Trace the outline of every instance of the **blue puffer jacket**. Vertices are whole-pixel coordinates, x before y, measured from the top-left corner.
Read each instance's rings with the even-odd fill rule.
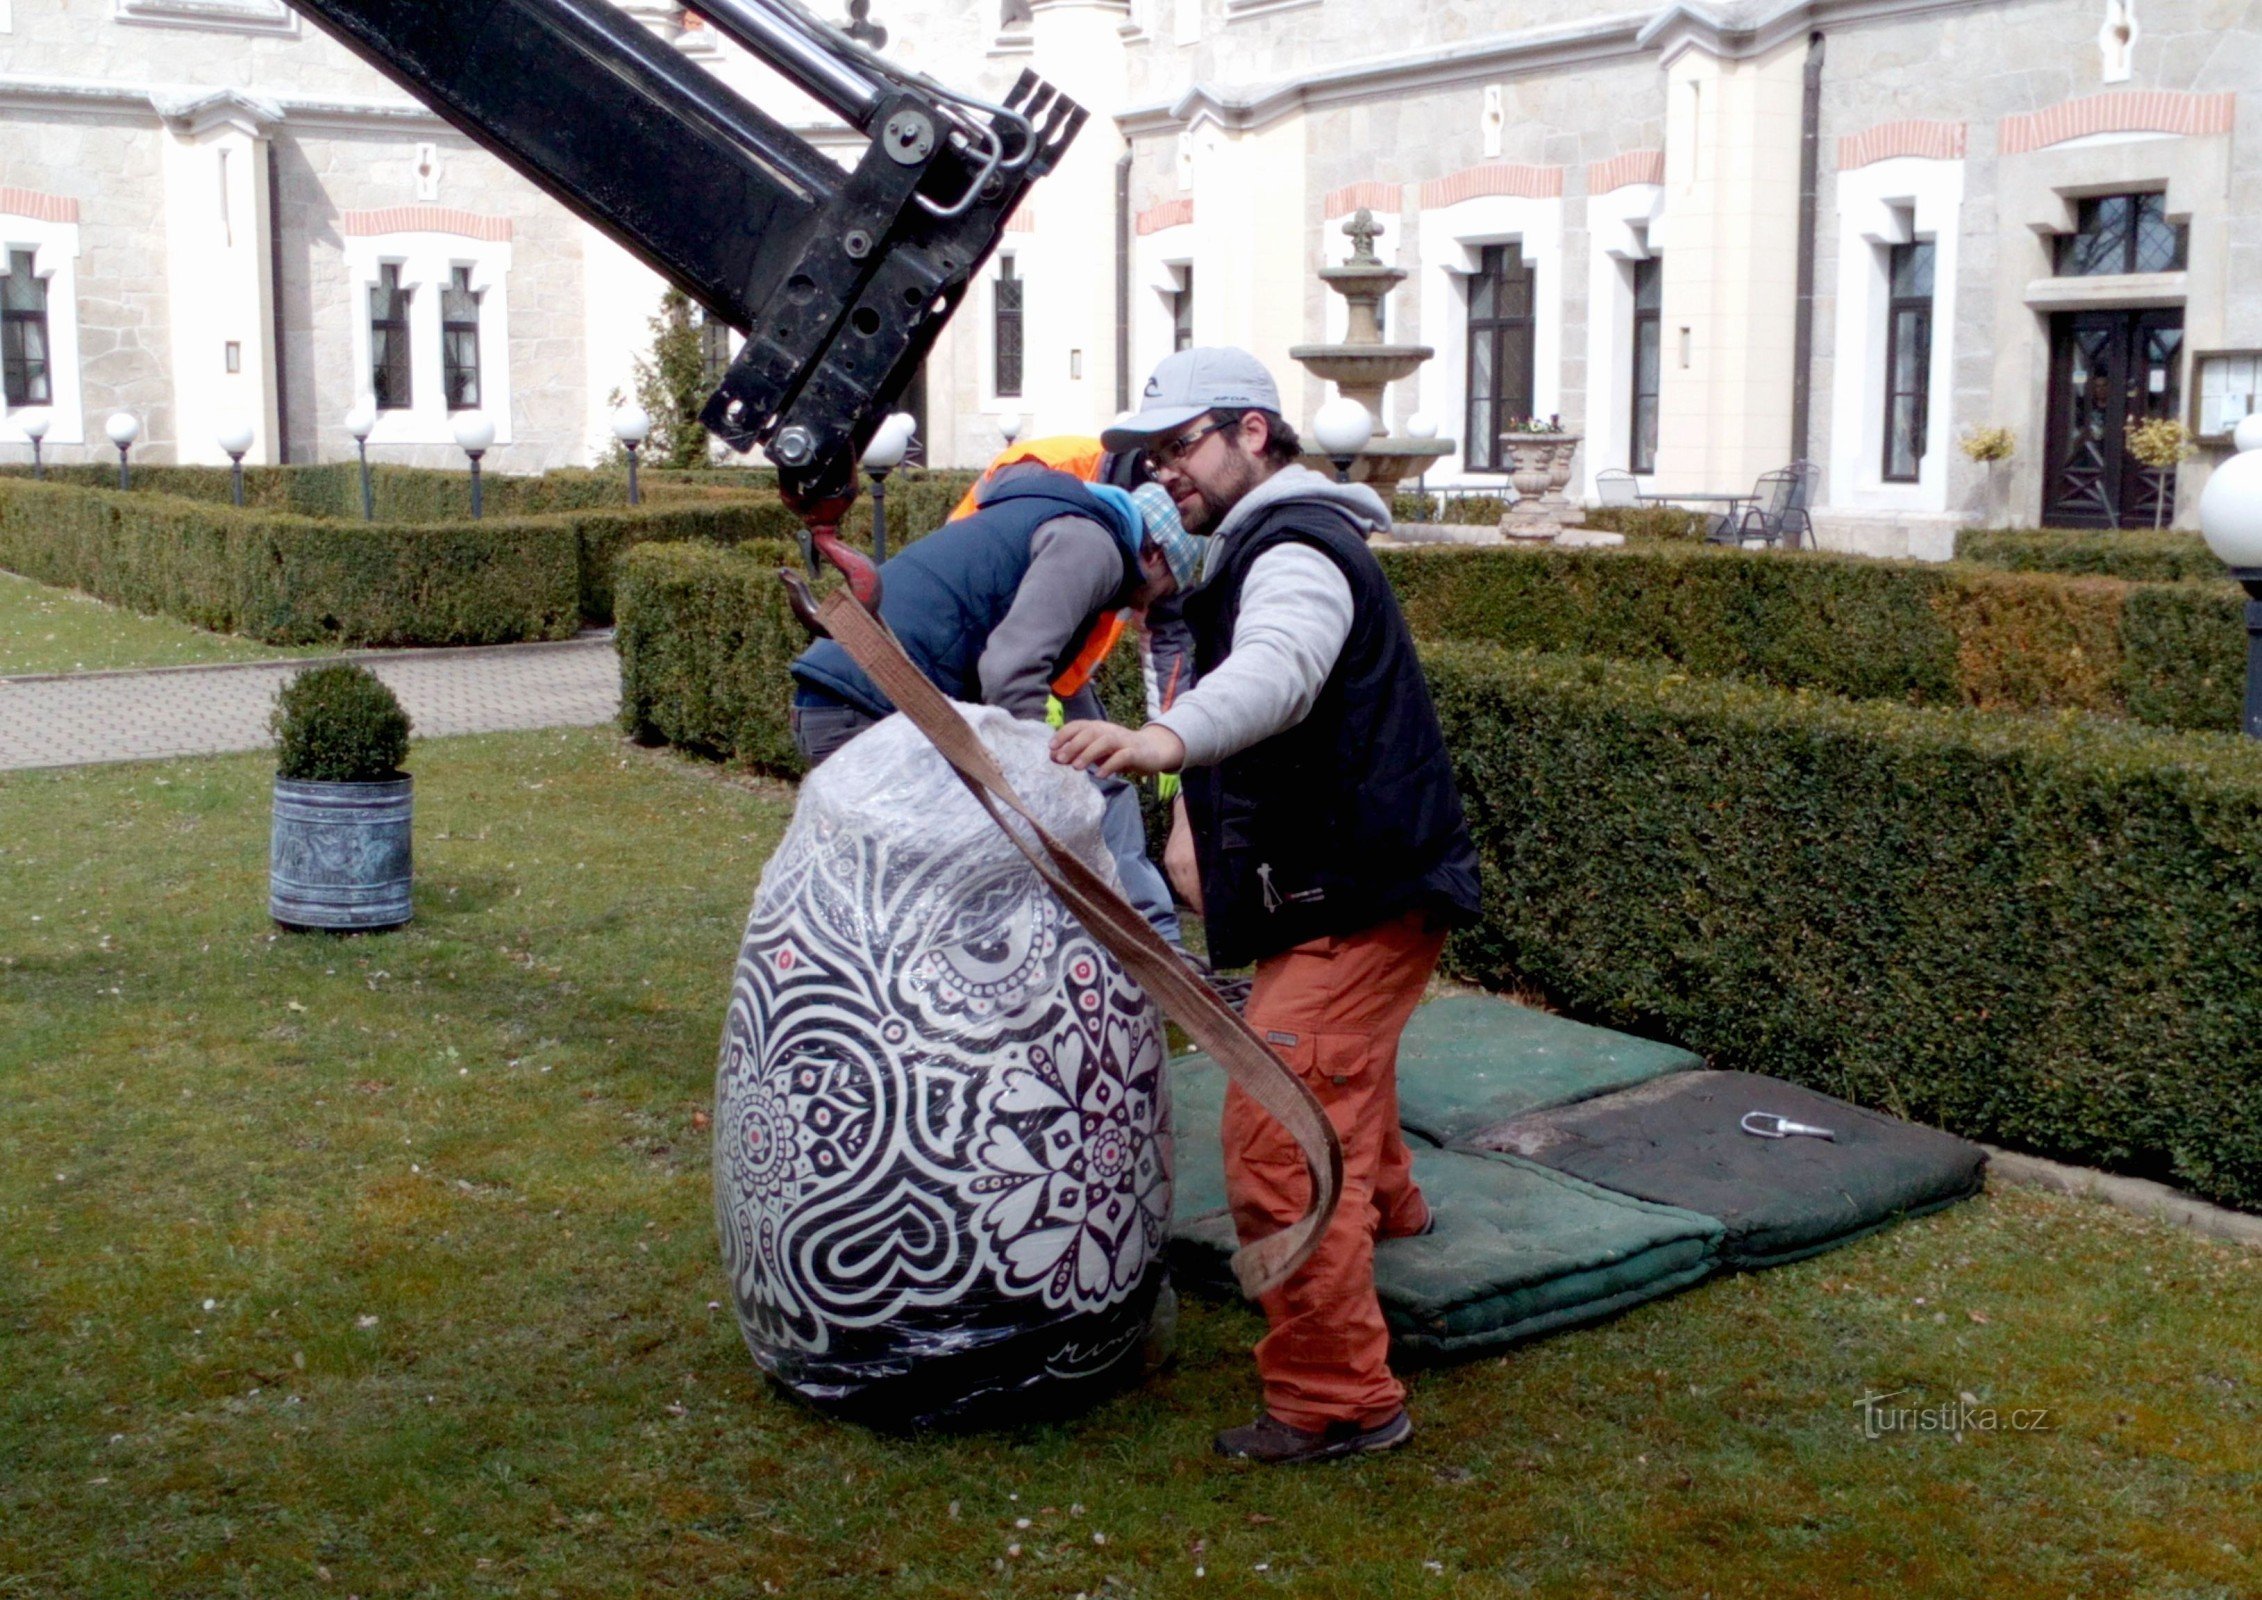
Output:
[[[1031,470],[1005,474],[985,490],[978,511],[915,542],[883,564],[882,618],[923,673],[952,699],[980,703],[979,663],[990,634],[1004,620],[1031,562],[1031,540],[1042,525],[1061,516],[1085,516],[1115,534],[1124,554],[1126,591],[1137,584],[1143,527],[1129,495],[1057,471]],[[892,714],[895,708],[835,640],[817,640],[791,664],[798,704],[846,704],[877,718]],[[1079,644],[1110,607],[1075,630],[1074,641]]]

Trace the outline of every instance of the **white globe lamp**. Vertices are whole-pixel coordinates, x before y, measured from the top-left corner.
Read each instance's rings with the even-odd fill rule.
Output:
[[[1439,423],[1435,417],[1425,412],[1417,412],[1407,419],[1406,432],[1412,438],[1425,441],[1435,439],[1440,431]]]
[[[1000,433],[1006,445],[1010,446],[1016,442],[1025,425],[1024,419],[1018,412],[1006,412],[999,416],[997,424]]]
[[[1336,467],[1339,482],[1348,482],[1351,463],[1374,436],[1374,420],[1365,407],[1357,401],[1341,395],[1321,406],[1314,419],[1313,432],[1323,451]]]
[[[633,506],[641,503],[638,468],[640,448],[649,437],[652,424],[651,416],[641,405],[630,403],[615,410],[611,420],[611,430],[628,455],[628,503]]]
[[[863,453],[862,466],[872,479],[873,507],[873,550],[875,562],[884,562],[887,558],[885,508],[886,478],[905,460],[915,427],[914,419],[906,413],[895,413],[885,418],[876,430]]]
[[[493,444],[496,430],[493,420],[482,411],[465,411],[457,414],[453,420],[452,431],[457,444],[465,451],[470,463],[471,516],[475,521],[483,518],[482,456]]]
[[[225,423],[216,436],[216,443],[231,460],[231,489],[232,503],[240,508],[244,502],[243,458],[253,444],[255,435],[250,423],[239,418]]]
[[[111,414],[105,425],[106,435],[119,451],[119,488],[124,491],[130,488],[129,452],[140,431],[139,421],[133,414],[122,411]]]
[[[377,424],[377,412],[372,402],[364,400],[355,404],[346,414],[343,425],[356,442],[364,520],[373,520],[373,488],[367,452],[368,442]]]
[[[35,479],[44,479],[43,440],[51,429],[51,413],[43,408],[24,412],[19,421],[19,426],[32,446]]]
[[[2248,416],[2234,432],[2234,453],[2214,469],[2199,499],[2199,520],[2206,543],[2247,591],[2248,660],[2242,728],[2249,737],[2262,737],[2262,416]]]

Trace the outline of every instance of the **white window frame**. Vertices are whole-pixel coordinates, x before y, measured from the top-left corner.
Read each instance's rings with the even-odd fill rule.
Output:
[[[1030,285],[1037,253],[1032,247],[1033,233],[1015,230],[997,250],[983,272],[982,317],[978,331],[981,364],[982,412],[993,417],[1016,412],[1026,417],[1033,411],[1036,376],[1032,352],[1032,300]],[[1000,396],[997,383],[996,288],[1007,260],[1013,262],[1015,279],[1022,287],[1021,316],[1022,350],[1021,392],[1017,395]]]
[[[1626,470],[1631,448],[1633,299],[1631,264],[1665,254],[1649,244],[1650,229],[1664,210],[1665,190],[1662,184],[1630,183],[1588,198],[1587,213],[1592,246],[1588,284],[1587,389],[1582,474],[1586,498],[1598,496],[1597,477],[1602,470]]]
[[[1134,241],[1133,362],[1132,382],[1135,389],[1174,348],[1173,296],[1184,288],[1187,272],[1196,268],[1194,223],[1170,226],[1139,237]],[[1200,275],[1196,272],[1194,313],[1197,344],[1204,342],[1205,306]]]
[[[47,322],[51,401],[48,405],[0,409],[0,444],[29,446],[30,440],[21,427],[21,419],[28,411],[45,410],[51,419],[46,445],[79,445],[86,442],[77,303],[76,264],[80,249],[79,224],[44,221],[15,213],[0,212],[0,276],[7,272],[11,252],[29,250],[33,255],[33,271],[47,286]]]
[[[1953,435],[1953,361],[1957,311],[1957,269],[1964,162],[1902,155],[1838,174],[1838,278],[1828,471],[1831,509],[1939,513],[1947,512]],[[1916,482],[1886,482],[1883,475],[1891,247],[1920,241],[1934,244],[1934,284],[1925,451]]]
[[[371,445],[454,445],[453,415],[448,411],[443,380],[441,294],[456,267],[470,266],[472,290],[480,294],[481,412],[494,422],[496,447],[513,443],[508,280],[512,259],[512,244],[439,231],[350,236],[344,240],[352,341],[355,403],[374,405],[369,297],[385,264],[398,264],[402,289],[412,291],[409,314],[412,403],[410,408],[378,412]]]
[[[1453,436],[1454,452],[1440,459],[1427,478],[1432,487],[1477,487],[1498,490],[1507,482],[1503,474],[1470,475],[1465,466],[1467,442],[1457,437],[1467,426],[1468,280],[1480,270],[1483,247],[1519,241],[1523,260],[1538,274],[1534,306],[1534,414],[1544,416],[1561,413],[1564,306],[1563,200],[1559,197],[1481,196],[1421,213],[1421,339],[1438,353],[1421,371],[1420,407],[1439,419],[1441,433]]]

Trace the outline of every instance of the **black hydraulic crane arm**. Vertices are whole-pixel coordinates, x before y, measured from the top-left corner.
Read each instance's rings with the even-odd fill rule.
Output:
[[[692,10],[859,130],[870,142],[852,171],[841,167],[605,0],[293,0],[293,5],[459,129],[748,336],[702,419],[737,451],[764,444],[779,469],[781,490],[815,527],[834,522],[855,493],[857,459],[1033,182],[1051,169],[1084,122],[1086,111],[1026,71],[1002,104],[990,105],[894,67],[788,0],[699,0]]]

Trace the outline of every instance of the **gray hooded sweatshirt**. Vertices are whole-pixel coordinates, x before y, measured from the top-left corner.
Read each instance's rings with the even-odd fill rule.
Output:
[[[1211,765],[1301,722],[1310,712],[1350,634],[1354,606],[1348,582],[1330,557],[1311,545],[1288,541],[1266,550],[1250,567],[1243,585],[1230,655],[1153,721],[1177,734],[1186,747],[1185,766]],[[1205,576],[1229,537],[1263,512],[1289,501],[1318,501],[1344,512],[1370,534],[1391,527],[1390,508],[1372,488],[1362,484],[1340,484],[1312,469],[1298,465],[1280,469],[1233,506],[1215,531],[1204,566]]]

